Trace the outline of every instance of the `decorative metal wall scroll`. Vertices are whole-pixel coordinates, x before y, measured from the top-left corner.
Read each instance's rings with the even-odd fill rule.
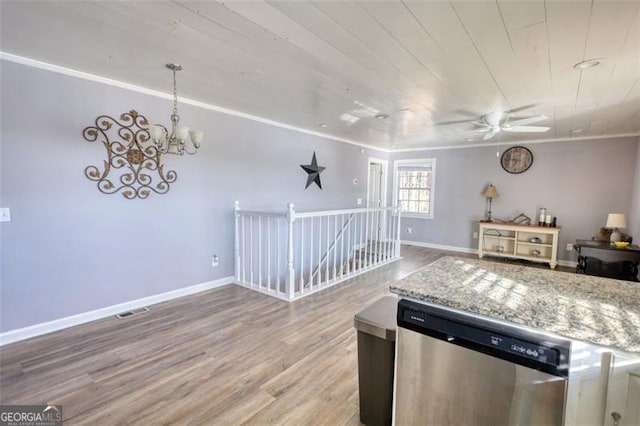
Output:
[[[322,188],[320,177],[320,174],[324,171],[326,167],[318,166],[316,158],[316,154],[314,151],[312,159],[311,164],[307,165],[299,165],[308,175],[306,184],[305,189],[306,189],[311,185],[314,181],[321,190]]]
[[[111,194],[119,192],[127,199],[145,199],[153,192],[163,194],[169,191],[171,183],[175,182],[177,178],[176,172],[172,170],[164,171],[164,166],[161,162],[161,152],[149,141],[148,120],[142,115],[138,114],[134,109],[126,113],[121,114],[119,121],[109,116],[103,115],[96,118],[94,126],[87,127],[83,131],[84,139],[90,142],[94,142],[99,139],[103,144],[107,152],[107,158],[104,162],[104,171],[95,166],[89,166],[85,168],[85,174],[89,180],[98,182],[98,189],[105,194]],[[114,132],[120,140],[110,141],[108,131]],[[113,125],[118,126],[112,130]]]

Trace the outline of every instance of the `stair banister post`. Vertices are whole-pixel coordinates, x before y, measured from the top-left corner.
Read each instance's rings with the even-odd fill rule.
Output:
[[[395,253],[395,257],[398,258],[400,257],[400,249],[401,219],[401,209],[399,205],[395,205],[395,212],[397,215],[397,226],[396,233],[397,231],[396,240]]]
[[[286,283],[286,289],[287,295],[290,300],[294,298],[295,292],[295,273],[293,261],[293,228],[295,220],[295,212],[293,203],[289,203],[287,206],[288,237],[287,250],[287,260]]]
[[[239,235],[239,217],[240,219],[239,210],[239,201],[235,201],[234,206],[235,231],[234,238],[234,254],[235,272],[236,280],[240,281],[240,258]]]

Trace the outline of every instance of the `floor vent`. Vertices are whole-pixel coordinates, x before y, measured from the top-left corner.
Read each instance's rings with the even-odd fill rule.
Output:
[[[143,307],[138,309],[132,310],[117,314],[116,317],[120,319],[128,318],[137,314],[148,312],[150,310],[146,307]]]

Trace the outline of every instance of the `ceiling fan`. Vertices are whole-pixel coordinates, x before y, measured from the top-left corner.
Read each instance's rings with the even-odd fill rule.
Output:
[[[531,126],[531,124],[546,120],[548,117],[542,114],[525,117],[514,116],[516,112],[533,107],[533,104],[524,106],[505,111],[497,111],[482,115],[478,118],[474,119],[451,121],[435,123],[438,125],[445,125],[463,123],[471,123],[477,126],[477,128],[465,133],[469,135],[484,134],[483,140],[489,140],[502,131],[515,133],[544,132],[548,131],[551,127],[537,126]]]

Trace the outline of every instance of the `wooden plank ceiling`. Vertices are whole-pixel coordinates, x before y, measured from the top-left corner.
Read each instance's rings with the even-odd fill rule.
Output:
[[[531,108],[518,112],[518,117],[544,113],[549,119],[535,124],[552,127],[548,133],[501,133],[489,143],[592,137],[640,133],[640,1],[582,1],[323,1],[313,2],[291,1],[132,1],[124,2],[10,1],[1,1],[1,51],[170,93],[171,74],[163,64],[176,61],[185,66],[178,79],[181,96],[363,144],[391,150],[427,147],[483,144],[482,135],[468,135],[474,124],[434,125],[443,121],[474,119],[493,111],[502,111],[533,104]],[[600,66],[580,71],[572,65],[590,58],[601,58]]]

